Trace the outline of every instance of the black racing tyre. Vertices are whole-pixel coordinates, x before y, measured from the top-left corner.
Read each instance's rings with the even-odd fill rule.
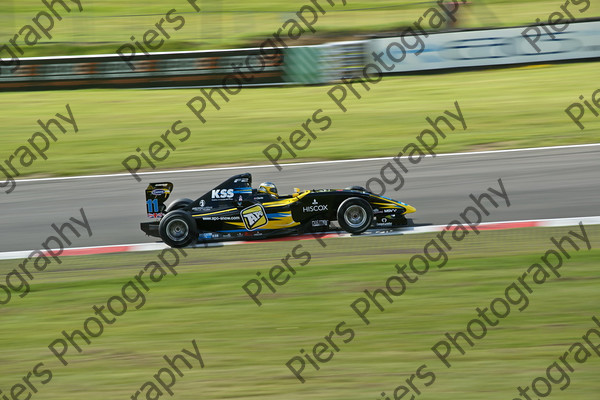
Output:
[[[194,218],[187,212],[180,210],[175,210],[165,215],[161,220],[159,224],[159,234],[162,240],[169,246],[178,248],[188,246],[196,241],[198,236],[198,230]]]
[[[367,230],[371,225],[373,218],[373,213],[371,205],[364,199],[356,197],[352,197],[342,202],[337,211],[337,219],[340,226],[347,232],[355,234],[359,234]]]
[[[182,209],[186,207],[194,201],[188,198],[181,198],[183,199],[178,199],[169,204],[170,205],[166,208],[165,213],[167,213],[175,210]]]

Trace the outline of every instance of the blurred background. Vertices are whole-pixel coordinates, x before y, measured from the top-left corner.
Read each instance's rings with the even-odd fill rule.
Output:
[[[277,0],[248,2],[240,0],[199,0],[195,3],[202,9],[201,13],[195,13],[186,1],[149,2],[107,0],[83,0],[84,13],[72,13],[53,27],[51,41],[43,39],[34,47],[28,48],[26,56],[114,53],[116,46],[137,32],[142,33],[157,22],[169,9],[174,8],[185,15],[187,26],[173,35],[172,39],[166,42],[161,51],[172,50],[191,50],[245,47],[256,45],[271,34],[307,2]],[[373,35],[388,35],[401,31],[420,17],[424,10],[438,3],[431,1],[402,1],[392,0],[348,1],[346,6],[341,6],[341,0],[337,0],[338,7],[332,8],[324,1],[327,11],[327,17],[323,18],[315,35],[308,35],[295,44],[312,44],[329,41],[366,38]],[[534,24],[537,17],[544,20],[550,13],[559,9],[561,3],[553,0],[469,0],[458,14],[457,28],[512,26]],[[0,18],[0,37],[9,39],[39,11],[44,8],[42,2],[35,0],[3,0]],[[600,5],[593,0],[588,10],[576,18],[600,16]],[[570,9],[582,8],[572,5]]]

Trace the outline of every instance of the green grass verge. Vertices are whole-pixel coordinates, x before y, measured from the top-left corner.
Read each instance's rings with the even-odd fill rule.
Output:
[[[360,101],[349,92],[345,105],[349,110],[344,114],[326,94],[331,86],[265,88],[244,89],[226,103],[216,94],[222,108],[219,112],[209,104],[205,116],[207,122],[203,125],[186,106],[187,101],[202,93],[195,89],[165,90],[90,90],[0,94],[4,130],[1,139],[0,160],[5,160],[38,129],[37,120],[46,121],[56,113],[66,114],[65,104],[70,103],[80,132],[61,135],[47,152],[48,160],[37,159],[29,168],[19,168],[23,175],[49,176],[112,172],[126,172],[121,162],[139,147],[145,150],[179,119],[192,130],[190,139],[178,145],[166,160],[156,163],[158,169],[207,166],[221,164],[269,163],[262,151],[279,136],[286,138],[319,108],[333,120],[331,127],[324,132],[317,131],[318,138],[294,158],[285,151],[282,161],[341,159],[395,155],[428,126],[425,117],[437,117],[446,110],[455,111],[454,102],[459,101],[468,129],[458,128],[438,144],[437,152],[446,152],[588,143],[600,141],[600,120],[588,111],[582,120],[586,128],[582,132],[563,111],[582,94],[589,100],[594,87],[589,85],[597,78],[598,62],[463,72],[459,73],[386,78],[366,91],[359,83],[355,85],[362,95]]]
[[[185,13],[186,25],[176,33],[171,29],[171,38],[165,42],[159,51],[228,48],[255,45],[278,30],[284,21],[292,17],[307,1],[270,0],[250,3],[242,0],[204,1],[196,2],[202,9],[202,13],[194,14],[191,6],[184,0],[171,4],[153,3],[129,3],[116,0],[89,0],[83,2],[84,11],[67,14],[62,21],[57,21],[51,32],[53,38],[31,47],[27,47],[25,56],[113,53],[133,35],[139,38],[172,8]],[[412,0],[365,0],[359,1],[349,1],[344,8],[338,0],[334,9],[326,5],[327,14],[321,17],[316,26],[317,34],[304,34],[301,42],[320,42],[344,38],[356,38],[363,34],[381,31],[400,30],[416,21],[434,2],[424,3]],[[460,14],[460,27],[505,26],[533,24],[537,19],[546,20],[551,13],[559,10],[564,1],[546,0],[517,1],[513,0],[498,0],[482,2],[470,2]],[[40,0],[9,0],[0,16],[0,37],[11,38],[40,11],[45,9]],[[600,16],[600,4],[591,1],[590,7],[584,12],[579,12],[585,5],[569,5],[568,10],[577,18]]]
[[[373,307],[370,326],[365,326],[348,306],[365,290],[382,287],[387,277],[395,273],[394,265],[406,263],[414,253],[421,253],[431,234],[381,238],[330,239],[324,249],[316,241],[302,242],[259,243],[251,246],[191,250],[177,268],[179,274],[152,284],[141,310],[129,310],[79,354],[69,353],[70,364],[63,368],[46,347],[64,330],[80,329],[85,319],[93,315],[92,305],[102,305],[147,263],[156,259],[157,253],[148,253],[64,258],[62,265],[50,264],[45,272],[35,274],[30,294],[2,307],[0,389],[7,390],[40,361],[53,370],[54,377],[33,399],[80,399],[83,391],[89,399],[128,398],[163,365],[162,355],[175,355],[196,340],[206,363],[205,369],[186,370],[173,389],[177,398],[346,399],[378,398],[381,391],[389,394],[425,362],[437,378],[429,388],[416,381],[425,399],[503,399],[517,397],[516,386],[527,386],[592,326],[591,315],[599,316],[598,267],[600,252],[596,249],[577,252],[561,267],[562,277],[534,287],[527,308],[520,312],[515,309],[462,357],[453,352],[452,368],[446,369],[429,349],[448,332],[464,331],[467,322],[476,317],[475,307],[486,307],[551,246],[550,237],[561,237],[571,228],[540,228],[484,232],[478,237],[470,234],[460,243],[454,243],[448,264],[441,269],[433,267],[381,313]],[[311,261],[274,294],[263,296],[264,305],[259,309],[240,288],[259,271],[264,275],[299,243],[312,255]],[[303,348],[309,350],[342,320],[356,332],[352,342],[340,345],[341,350],[317,372],[306,366],[306,384],[299,384],[283,364]],[[585,364],[576,364],[569,387],[562,392],[555,386],[552,393],[554,399],[593,398],[597,392],[598,355],[592,355]],[[594,248],[600,241],[600,227],[586,227]],[[18,264],[17,260],[0,262],[2,277]]]

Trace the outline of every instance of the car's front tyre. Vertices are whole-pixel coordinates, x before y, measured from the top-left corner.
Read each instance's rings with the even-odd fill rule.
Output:
[[[187,212],[180,210],[175,210],[165,215],[161,220],[159,224],[159,234],[162,240],[169,246],[178,248],[188,246],[196,241],[198,236],[198,230],[194,218]]]
[[[364,199],[356,197],[352,197],[341,203],[337,212],[337,219],[340,226],[347,232],[355,234],[359,234],[367,230],[373,222],[373,213],[371,205]]]

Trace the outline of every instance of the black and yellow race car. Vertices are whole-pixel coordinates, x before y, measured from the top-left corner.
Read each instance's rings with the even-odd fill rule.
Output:
[[[232,177],[195,200],[184,198],[165,205],[173,189],[173,184],[169,182],[151,183],[146,190],[146,214],[155,221],[141,223],[141,228],[147,235],[159,237],[168,245],[174,247],[184,247],[198,242],[221,241],[231,239],[256,239],[280,236],[327,231],[334,220],[340,227],[349,233],[360,234],[370,228],[392,228],[407,225],[405,214],[416,212],[415,208],[405,203],[371,193],[358,185],[343,189],[317,189],[301,191],[297,188],[292,195],[279,195],[275,185],[269,182],[262,183],[257,189],[252,189],[252,174],[246,173]]]

